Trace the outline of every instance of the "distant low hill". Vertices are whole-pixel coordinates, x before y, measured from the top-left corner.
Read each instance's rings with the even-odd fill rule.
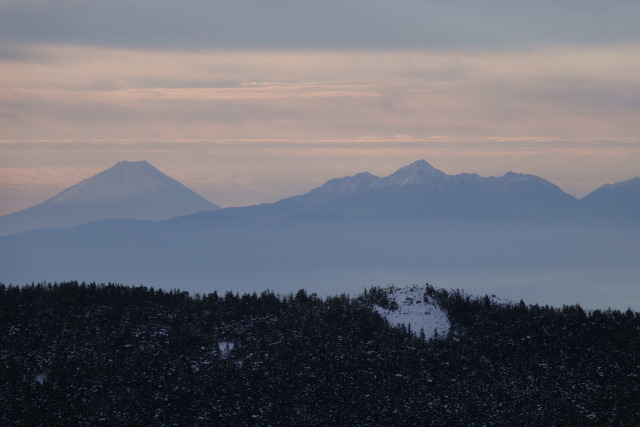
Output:
[[[65,190],[42,203],[21,211],[0,217],[0,234],[5,235],[33,229],[54,227],[65,228],[94,221],[116,218],[158,220],[194,213],[199,211],[219,209],[219,207],[160,171],[146,161],[132,162],[122,161],[112,167]]]

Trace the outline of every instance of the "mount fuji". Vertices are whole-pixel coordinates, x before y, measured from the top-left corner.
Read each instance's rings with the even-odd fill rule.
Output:
[[[179,182],[163,173],[146,161],[127,162],[121,161],[112,167],[65,190],[44,202],[24,210],[0,217],[0,235],[12,234],[32,229],[53,227],[66,228],[94,221],[110,219],[131,219],[160,220],[195,213],[199,211],[220,209],[219,207],[205,199]]]

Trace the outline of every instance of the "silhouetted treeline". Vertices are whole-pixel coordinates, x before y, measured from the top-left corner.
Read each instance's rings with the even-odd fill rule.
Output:
[[[446,310],[453,326],[448,336],[424,342],[404,328],[392,328],[371,308],[371,304],[391,306],[384,289],[372,288],[359,297],[338,296],[322,299],[303,290],[283,297],[267,291],[261,293],[191,296],[185,292],[115,285],[78,284],[74,282],[20,287],[0,286],[0,425],[472,425],[640,425],[640,316],[637,312],[602,311],[586,312],[577,306],[555,308],[516,304],[498,304],[490,298],[473,298],[459,291],[444,291],[426,285],[425,292]]]

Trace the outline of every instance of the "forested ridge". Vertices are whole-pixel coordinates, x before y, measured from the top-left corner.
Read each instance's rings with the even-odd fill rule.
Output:
[[[284,297],[269,291],[240,295],[232,293],[190,296],[187,292],[70,282],[19,287],[0,285],[0,425],[640,425],[640,313],[608,310],[585,311],[578,306],[554,307],[498,302],[488,297],[472,297],[462,292],[424,287],[425,297],[436,301],[446,312],[452,325],[449,334],[426,341],[406,328],[392,328],[371,306],[390,306],[385,289],[371,287],[355,298],[345,295],[321,298],[302,290]]]

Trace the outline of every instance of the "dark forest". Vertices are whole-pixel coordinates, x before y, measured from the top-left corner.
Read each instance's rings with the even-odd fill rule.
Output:
[[[553,425],[640,425],[640,313],[609,310],[584,311],[580,306],[549,307],[519,303],[498,303],[487,297],[472,297],[462,292],[424,286],[425,297],[433,298],[446,312],[452,326],[448,335],[426,340],[406,327],[391,327],[371,306],[389,306],[385,288],[369,288],[356,298],[345,295],[321,298],[304,290],[282,296],[269,291],[240,295],[236,293],[198,295],[143,287],[70,283],[0,287],[0,425]]]

